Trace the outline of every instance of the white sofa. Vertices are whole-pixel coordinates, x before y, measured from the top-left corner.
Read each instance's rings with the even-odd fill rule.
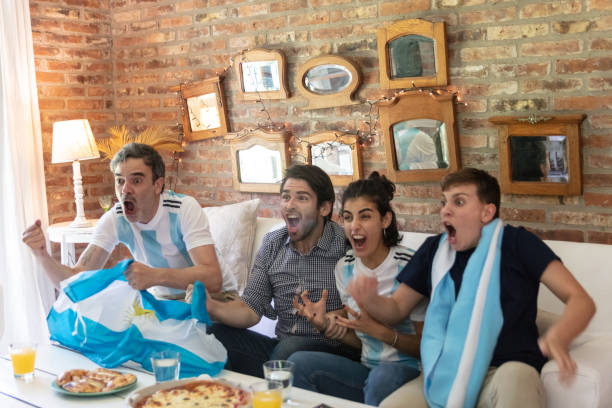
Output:
[[[558,367],[554,361],[549,361],[543,368],[541,376],[546,391],[548,406],[553,408],[578,407],[612,407],[612,269],[609,265],[612,254],[612,246],[608,245],[559,241],[545,241],[553,250],[593,298],[597,306],[597,312],[587,329],[572,343],[571,354],[578,366],[577,374],[571,384],[563,385],[559,382]],[[538,317],[538,326],[542,332],[556,320],[563,309],[563,305],[546,287],[542,286],[538,302],[540,310]],[[251,264],[265,233],[284,225],[281,219],[257,217],[255,236],[253,243]],[[402,245],[416,250],[429,234],[403,231]],[[264,318],[253,330],[273,335],[274,323]]]

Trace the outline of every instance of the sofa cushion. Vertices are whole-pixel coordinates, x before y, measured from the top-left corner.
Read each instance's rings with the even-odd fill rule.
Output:
[[[236,279],[238,291],[242,292],[245,286],[250,266],[256,229],[257,210],[260,202],[259,198],[248,201],[215,207],[207,207],[203,209],[208,217],[211,233],[216,249],[220,254],[219,261],[224,274],[229,269]]]

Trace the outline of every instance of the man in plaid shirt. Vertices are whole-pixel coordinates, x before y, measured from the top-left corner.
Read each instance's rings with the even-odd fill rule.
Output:
[[[209,330],[224,344],[228,351],[227,369],[255,376],[263,377],[262,363],[268,360],[286,359],[294,352],[300,350],[323,351],[341,354],[358,359],[359,352],[334,340],[327,339],[312,326],[304,317],[298,315],[293,305],[293,298],[307,290],[312,301],[318,301],[326,288],[327,298],[327,311],[341,309],[342,304],[335,285],[334,269],[337,262],[346,252],[344,230],[330,219],[335,198],[332,182],[328,175],[318,167],[309,165],[294,165],[287,170],[281,185],[281,213],[286,224],[283,228],[267,233],[258,252],[242,297],[225,303],[208,298],[207,309],[212,319],[220,323],[213,324]],[[246,329],[257,324],[264,315],[269,318],[278,320],[275,331],[276,339]]]

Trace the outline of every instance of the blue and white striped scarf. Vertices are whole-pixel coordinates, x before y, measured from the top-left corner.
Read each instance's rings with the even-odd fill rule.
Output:
[[[449,272],[455,260],[455,251],[450,248],[447,233],[442,236],[432,264],[432,290],[431,300],[427,310],[421,346],[421,351],[426,399],[430,407],[474,407],[491,360],[503,322],[500,298],[500,271],[501,245],[503,234],[503,223],[498,218],[483,227],[482,234],[476,249],[468,261],[463,276],[460,290],[456,298],[454,284]]]

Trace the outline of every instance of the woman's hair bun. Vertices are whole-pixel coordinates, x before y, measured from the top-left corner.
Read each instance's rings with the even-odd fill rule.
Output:
[[[369,175],[368,180],[380,184],[380,188],[384,191],[385,197],[389,202],[393,199],[396,188],[394,183],[392,182],[384,175],[379,174],[377,171],[374,171]]]

